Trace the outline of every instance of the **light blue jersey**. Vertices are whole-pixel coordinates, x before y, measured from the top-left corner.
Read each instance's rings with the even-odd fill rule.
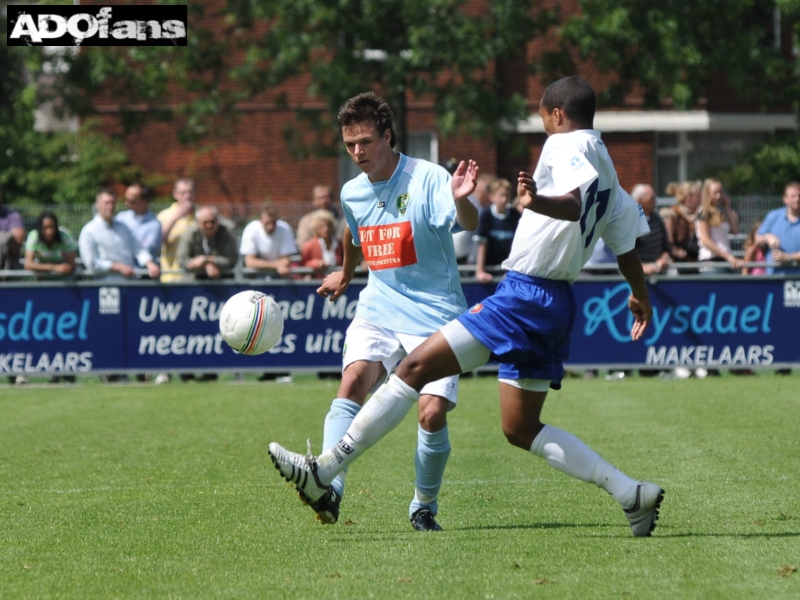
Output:
[[[342,209],[356,244],[360,246],[370,269],[368,284],[360,294],[356,316],[396,332],[428,336],[466,310],[466,302],[461,288],[451,231],[456,219],[456,209],[451,186],[451,177],[444,168],[429,162],[400,154],[396,170],[388,181],[373,183],[363,173],[345,184],[341,192]]]

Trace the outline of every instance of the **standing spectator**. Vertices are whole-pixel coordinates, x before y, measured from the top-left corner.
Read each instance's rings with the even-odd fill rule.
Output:
[[[158,220],[161,224],[162,232],[161,266],[163,271],[169,271],[162,276],[162,282],[172,282],[186,280],[186,276],[176,272],[168,272],[181,270],[177,260],[177,252],[180,239],[190,226],[195,224],[196,189],[194,180],[187,178],[181,178],[175,182],[173,192],[174,204],[158,213]]]
[[[330,211],[319,210],[313,213],[314,219],[312,227],[314,237],[301,248],[302,266],[318,270],[312,277],[321,278],[325,276],[329,268],[333,266],[342,265],[343,259],[343,245],[333,236],[336,225],[336,219]]]
[[[739,233],[739,217],[730,205],[730,199],[724,191],[721,181],[714,179],[706,179],[703,184],[701,198],[701,207],[696,221],[698,239],[700,244],[699,255],[699,261],[729,262],[733,269],[740,269],[744,262],[732,254],[730,239],[730,235]],[[706,268],[705,271],[713,271],[718,269]]]
[[[701,183],[696,181],[689,181],[681,183],[670,183],[666,188],[667,193],[674,196],[676,201],[674,205],[661,211],[661,215],[671,244],[671,257],[674,261],[683,262],[697,262],[699,253],[699,244],[696,231],[696,220],[701,198]]]
[[[329,211],[336,220],[336,225],[334,229],[334,237],[341,241],[344,224],[344,222],[340,217],[340,212],[334,202],[333,189],[327,185],[315,185],[312,191],[312,202],[313,210],[302,217],[298,222],[296,240],[297,247],[301,248],[310,240],[314,237],[313,226],[316,211],[323,210]]]
[[[636,243],[636,249],[639,255],[645,275],[650,275],[663,272],[671,262],[670,257],[671,245],[662,219],[656,210],[656,196],[652,186],[645,184],[636,184],[632,190],[631,195],[641,207],[647,220],[650,229],[649,233],[637,238]]]
[[[107,277],[119,276],[130,278],[134,276],[136,265],[146,268],[151,278],[158,278],[160,271],[151,254],[139,245],[128,227],[114,217],[115,207],[115,196],[112,190],[105,188],[98,193],[95,200],[96,216],[82,228],[79,238],[80,255],[86,270],[96,276]]]
[[[18,212],[9,209],[4,206],[2,188],[0,188],[0,269],[19,269],[20,250],[25,240],[25,228],[21,217]]]
[[[244,258],[244,265],[249,268],[262,269],[267,270],[267,278],[278,276],[284,277],[290,275],[291,265],[291,256],[298,253],[293,232],[289,224],[278,218],[278,211],[274,205],[268,202],[261,207],[260,219],[248,223],[243,232],[239,252]]]
[[[500,178],[491,184],[489,193],[490,205],[481,210],[479,224],[475,232],[475,238],[477,242],[477,252],[475,278],[482,283],[489,283],[494,276],[485,270],[488,267],[498,266],[509,256],[514,235],[521,217],[520,211],[511,209],[510,204],[512,191],[510,181]]]
[[[800,271],[800,237],[800,182],[791,182],[786,186],[783,197],[785,208],[772,210],[765,217],[757,233],[756,243],[765,244],[769,249],[768,262],[780,263],[780,267],[768,267],[767,274],[788,274],[797,275]],[[790,263],[795,263],[794,268],[790,267]]]
[[[180,268],[193,272],[198,279],[218,279],[232,275],[233,270],[238,261],[238,241],[229,228],[221,225],[218,210],[212,206],[203,206],[198,209],[195,217],[196,224],[187,229],[180,241],[176,256],[177,262]]]
[[[162,246],[162,226],[157,218],[149,208],[149,204],[153,197],[153,193],[150,188],[139,183],[135,183],[127,187],[125,194],[125,203],[129,210],[125,210],[118,214],[117,219],[124,223],[129,228],[140,245],[150,253],[156,261],[160,257]]]
[[[24,268],[31,271],[66,275],[74,273],[77,245],[71,233],[65,228],[59,226],[56,215],[49,211],[44,211],[37,217],[35,229],[29,233],[25,246],[25,259]]]

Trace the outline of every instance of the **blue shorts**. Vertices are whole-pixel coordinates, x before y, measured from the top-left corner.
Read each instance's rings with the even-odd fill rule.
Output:
[[[576,308],[572,287],[569,282],[545,279],[510,271],[498,286],[494,294],[457,318],[476,339],[488,347],[492,354],[492,358],[500,363],[499,377],[509,379],[531,378],[551,381],[553,389],[558,389],[564,374],[563,362],[569,358],[570,334],[575,320]]]

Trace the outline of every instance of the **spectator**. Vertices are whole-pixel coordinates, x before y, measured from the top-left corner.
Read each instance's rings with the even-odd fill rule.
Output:
[[[592,254],[584,267],[594,267],[591,269],[585,269],[580,272],[585,275],[605,275],[618,273],[617,258],[611,249],[607,246],[602,238],[599,238]]]
[[[238,261],[238,243],[235,236],[229,228],[221,225],[218,210],[212,206],[203,206],[197,210],[195,217],[196,224],[189,227],[181,238],[176,255],[176,259],[180,268],[193,272],[198,279],[218,279],[232,275],[234,268]]]
[[[244,265],[249,268],[266,269],[268,278],[276,276],[289,276],[291,268],[291,256],[298,253],[293,233],[290,225],[284,221],[279,219],[277,210],[274,205],[268,202],[262,206],[259,220],[248,223],[243,232],[239,251],[244,258]]]
[[[9,209],[4,206],[2,188],[0,188],[0,269],[19,269],[20,250],[25,240],[25,228],[21,217],[18,212]]]
[[[74,273],[77,245],[71,233],[65,228],[59,226],[56,215],[49,211],[44,211],[37,217],[35,229],[29,233],[25,245],[25,269],[37,272],[66,275]]]
[[[323,278],[327,273],[330,267],[343,264],[343,246],[334,236],[336,220],[333,214],[326,210],[319,210],[312,214],[313,218],[312,229],[315,236],[303,246],[301,252],[303,266],[317,270],[312,277]]]
[[[671,245],[662,219],[656,210],[656,196],[652,186],[645,184],[636,184],[632,190],[631,195],[641,207],[647,220],[651,232],[637,238],[635,247],[640,258],[645,275],[651,275],[663,272],[671,262],[670,255]]]
[[[496,175],[488,173],[480,173],[478,179],[474,195],[480,205],[481,208],[488,208],[491,204],[490,193],[492,184],[497,180]]]
[[[676,201],[674,205],[661,211],[661,215],[672,248],[671,257],[674,261],[683,262],[694,262],[698,261],[699,247],[696,230],[696,219],[701,197],[700,192],[702,183],[695,181],[690,181],[681,183],[670,183],[666,189],[667,193],[674,196]]]
[[[699,254],[699,261],[705,261],[728,262],[732,268],[737,270],[742,267],[743,261],[732,254],[730,239],[730,234],[739,234],[739,223],[738,216],[730,205],[730,199],[724,191],[721,181],[714,179],[706,179],[702,185],[701,206],[696,223],[697,235],[700,243]],[[707,272],[723,270],[710,267],[700,269]]]
[[[480,283],[489,283],[494,276],[486,271],[486,267],[499,266],[509,255],[514,235],[521,217],[519,211],[510,208],[512,190],[510,182],[505,179],[498,179],[490,185],[489,197],[491,205],[481,210],[479,224],[475,232],[475,238],[478,242],[475,277]]]
[[[768,249],[766,242],[759,243],[756,241],[758,229],[760,228],[762,222],[757,222],[751,229],[744,243],[744,263],[766,263],[766,253]],[[750,267],[746,266],[742,268],[742,275],[749,275],[758,276],[767,274],[767,270],[764,266]]]
[[[474,264],[476,259],[477,243],[474,239],[474,232],[464,230],[459,227],[456,230],[455,226],[452,234],[457,265]],[[454,158],[451,158],[441,165],[448,171],[452,177],[460,161]],[[482,209],[480,202],[475,194],[471,194],[468,198],[479,211]]]
[[[173,192],[174,203],[169,207],[161,211],[157,216],[162,228],[162,239],[161,262],[162,270],[167,271],[162,277],[162,282],[170,282],[186,280],[186,276],[179,273],[180,267],[177,261],[177,251],[181,238],[188,228],[195,224],[196,191],[194,179],[182,178],[175,182]]]
[[[136,265],[146,268],[151,278],[158,278],[160,271],[151,254],[139,245],[128,227],[114,217],[115,205],[115,196],[112,190],[105,188],[98,193],[95,200],[96,216],[82,228],[79,238],[80,255],[86,270],[97,277],[114,277],[119,276],[130,278],[134,276]]]
[[[304,247],[306,243],[314,237],[313,226],[316,211],[323,210],[329,211],[333,216],[336,222],[334,230],[334,237],[341,241],[343,237],[344,220],[340,218],[340,212],[334,201],[333,191],[331,187],[327,185],[315,185],[312,191],[312,202],[313,210],[302,217],[297,224],[296,244],[298,248]]]
[[[129,210],[125,210],[118,214],[117,219],[124,223],[129,228],[140,245],[150,253],[156,261],[160,257],[162,246],[162,225],[149,208],[149,204],[153,197],[153,193],[150,188],[139,183],[135,183],[127,187],[125,194],[125,203]]]
[[[800,273],[800,221],[800,182],[791,182],[786,186],[783,197],[785,208],[772,210],[765,217],[757,233],[756,239],[757,243],[764,244],[769,248],[768,262],[780,263],[780,267],[768,267],[767,274],[789,274],[796,275]],[[794,263],[794,268],[790,267],[790,263]]]

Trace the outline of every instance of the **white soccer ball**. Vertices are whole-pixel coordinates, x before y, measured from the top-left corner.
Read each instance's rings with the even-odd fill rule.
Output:
[[[236,294],[226,301],[220,313],[220,332],[224,341],[238,353],[249,355],[257,355],[266,352],[275,346],[279,341],[283,332],[284,322],[280,308],[274,299],[261,292],[253,290],[248,290]]]

